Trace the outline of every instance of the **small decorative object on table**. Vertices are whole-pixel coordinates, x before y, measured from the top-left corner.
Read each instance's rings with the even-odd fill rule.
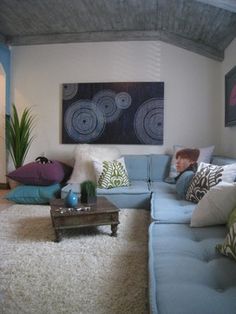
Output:
[[[80,184],[81,198],[81,203],[88,204],[95,204],[97,201],[96,187],[96,183],[92,181],[88,180],[86,181],[85,181]]]
[[[78,203],[78,198],[76,194],[71,190],[70,190],[65,199],[65,206],[70,208],[70,207],[74,208],[77,207]]]

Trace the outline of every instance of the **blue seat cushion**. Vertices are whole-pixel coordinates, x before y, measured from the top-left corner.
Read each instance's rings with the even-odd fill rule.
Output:
[[[110,201],[120,208],[131,208],[150,209],[150,198],[151,194],[147,182],[138,180],[136,181],[131,181],[131,185],[127,187],[120,187],[109,189],[103,189],[97,188],[97,196],[104,196]],[[60,197],[64,199],[71,189],[75,193],[76,193],[80,196],[80,184],[68,184],[62,188]]]
[[[176,194],[176,188],[175,184],[170,184],[165,182],[151,181],[150,184],[150,191],[153,192],[163,193],[172,194]]]
[[[169,193],[164,189],[162,191],[160,188],[159,192],[152,193],[151,200],[151,216],[152,220],[158,221],[160,223],[190,223],[191,219],[192,213],[196,206],[196,204],[179,198],[176,192],[170,190]]]
[[[108,189],[101,188],[97,188],[97,195],[107,195],[120,194],[121,196],[124,194],[150,194],[150,193],[147,182],[137,180],[139,181],[131,181],[131,182],[130,186],[124,187],[119,187]],[[80,185],[78,184],[72,184],[70,183],[68,184],[62,188],[61,193],[61,197],[64,199],[71,189],[74,193],[76,193],[80,194]]]
[[[212,159],[211,163],[215,165],[222,166],[230,164],[236,163],[236,159],[234,158],[227,157],[214,155]]]
[[[149,188],[148,187],[148,183],[145,181],[138,180],[136,181],[132,180],[134,181],[131,181],[129,186],[124,187],[120,187],[109,189],[97,188],[97,194],[100,195],[119,194],[141,194],[146,193],[150,194]]]
[[[186,224],[159,224],[154,222],[150,225],[149,232],[149,258],[150,308],[152,314],[200,314],[207,314],[212,313],[216,314],[235,313],[236,305],[236,268],[235,261],[223,256],[215,250],[215,245],[222,242],[226,236],[227,230],[224,226],[211,227],[207,228],[192,228]]]

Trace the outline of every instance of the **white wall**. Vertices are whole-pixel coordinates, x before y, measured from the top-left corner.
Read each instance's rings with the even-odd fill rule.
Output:
[[[219,123],[221,116],[221,84],[220,75],[221,67],[220,63],[180,48],[160,42],[145,42],[111,42],[49,45],[16,47],[12,48],[12,100],[19,107],[33,104],[37,119],[36,139],[25,161],[31,161],[44,151],[48,158],[56,158],[60,160],[72,161],[74,145],[64,145],[60,143],[61,126],[62,84],[73,82],[106,82],[139,81],[165,81],[164,119],[164,145],[160,146],[132,145],[118,145],[122,153],[153,153],[170,152],[173,144],[191,145],[201,147],[215,144],[217,150],[220,145],[219,140]]]
[[[224,60],[222,64],[222,81],[221,83],[223,87],[223,91],[221,101],[222,101],[221,112],[221,144],[220,151],[224,154],[228,156],[236,157],[236,126],[229,127],[225,127],[224,125],[225,113],[225,96],[224,85],[225,81],[224,80],[225,74],[231,70],[232,68],[236,66],[236,39],[234,39],[234,40],[228,47],[225,51],[225,56]]]

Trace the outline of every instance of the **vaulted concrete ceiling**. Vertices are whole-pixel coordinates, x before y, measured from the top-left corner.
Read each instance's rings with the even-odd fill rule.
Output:
[[[160,40],[192,51],[217,60],[222,61],[224,57],[224,50],[236,36],[236,0],[0,0],[0,41],[10,45],[26,45],[59,43],[82,42],[117,41],[140,40]]]

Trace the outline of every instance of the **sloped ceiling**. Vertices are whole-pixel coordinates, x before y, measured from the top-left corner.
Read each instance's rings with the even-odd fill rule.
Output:
[[[160,40],[192,51],[217,60],[222,61],[224,57],[224,50],[236,36],[236,0],[0,0],[0,41],[11,46],[18,45],[50,44],[55,43],[86,42],[148,40]]]

